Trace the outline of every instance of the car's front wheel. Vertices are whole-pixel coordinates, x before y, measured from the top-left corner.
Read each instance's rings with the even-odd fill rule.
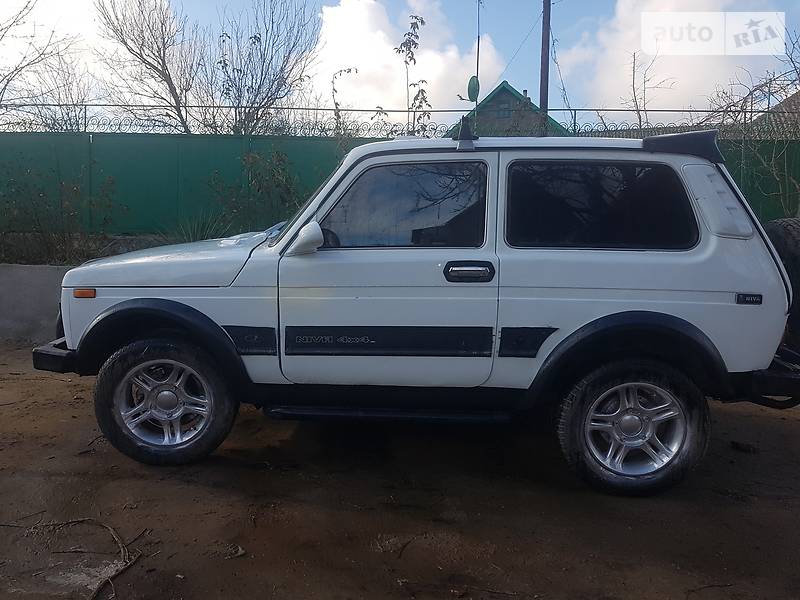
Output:
[[[238,412],[238,403],[231,396],[224,381],[204,352],[183,342],[161,339],[149,339],[135,342],[119,350],[108,359],[98,374],[95,392],[95,411],[99,426],[105,437],[119,450],[133,459],[149,464],[180,464],[199,459],[213,452],[229,433]]]
[[[666,364],[641,360],[627,360],[609,364],[594,371],[577,383],[562,403],[558,427],[559,441],[567,462],[581,477],[594,486],[610,492],[633,495],[652,493],[673,485],[682,479],[704,454],[709,438],[709,421],[707,403],[701,391],[684,375]]]

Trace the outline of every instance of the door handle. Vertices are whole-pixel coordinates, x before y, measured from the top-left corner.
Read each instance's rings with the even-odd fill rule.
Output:
[[[490,269],[485,266],[451,266],[447,271],[452,275],[468,275],[472,274],[481,275],[487,275],[490,273]]]
[[[445,265],[444,272],[445,279],[450,282],[456,283],[477,282],[489,282],[493,280],[495,273],[494,265],[490,262],[486,261],[450,261]]]

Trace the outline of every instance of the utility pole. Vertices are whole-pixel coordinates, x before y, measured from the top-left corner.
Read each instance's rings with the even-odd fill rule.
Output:
[[[551,0],[543,0],[542,23],[542,36],[541,51],[539,107],[540,109],[540,127],[539,136],[547,136],[548,114],[549,67],[550,59],[550,32],[551,10]]]

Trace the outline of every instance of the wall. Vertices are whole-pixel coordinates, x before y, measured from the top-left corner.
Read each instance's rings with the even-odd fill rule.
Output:
[[[60,289],[62,278],[69,267],[53,266],[10,265],[0,264],[0,285],[2,289],[0,296],[0,340],[29,341],[35,343],[42,343],[55,339]]]

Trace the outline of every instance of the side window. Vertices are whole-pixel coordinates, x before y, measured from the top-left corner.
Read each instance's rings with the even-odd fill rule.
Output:
[[[687,194],[676,172],[665,164],[629,163],[516,161],[509,166],[507,193],[506,238],[509,245],[517,247],[574,247],[612,249],[655,249],[670,250],[691,248],[698,239],[697,225]]]
[[[484,241],[486,206],[487,168],[483,162],[432,162],[385,165],[373,167],[363,172],[347,190],[320,224],[325,235],[324,247],[353,248],[386,247],[480,247]]]
[[[708,225],[710,230],[715,234],[720,236],[747,239],[753,236],[754,232],[749,216],[739,201],[734,191],[716,168],[710,165],[685,165],[683,170]]]

